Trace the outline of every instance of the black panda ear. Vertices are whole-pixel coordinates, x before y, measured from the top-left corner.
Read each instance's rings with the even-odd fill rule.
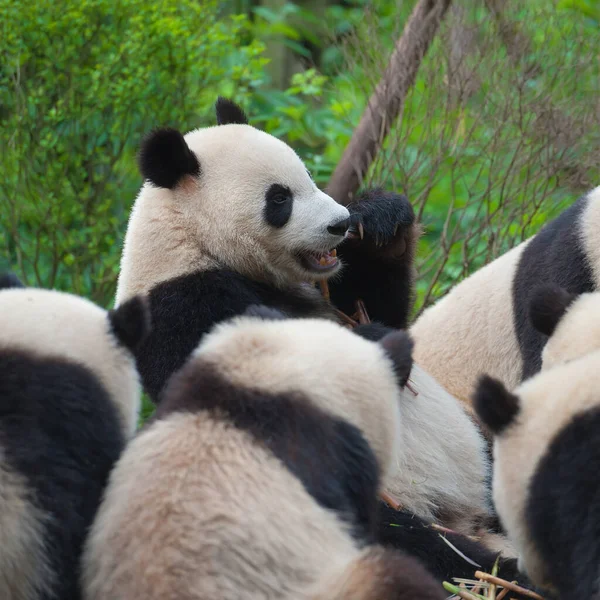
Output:
[[[173,189],[185,175],[199,176],[201,171],[199,162],[195,154],[189,147],[183,136],[178,130],[170,128],[161,128],[151,132],[142,142],[138,158],[139,169],[143,177],[157,187]]]
[[[0,289],[22,288],[26,287],[21,281],[14,273],[10,272],[6,272],[0,275]]]
[[[529,304],[529,317],[534,328],[538,331],[548,336],[552,335],[556,327],[573,301],[577,298],[577,295],[571,293],[559,286],[554,284],[549,284],[537,287],[532,293]]]
[[[373,322],[366,324],[361,324],[354,327],[352,332],[368,340],[377,342],[381,340],[390,333],[398,331],[394,329],[377,322]]]
[[[487,375],[483,375],[479,380],[474,393],[473,404],[476,413],[481,421],[496,435],[500,434],[513,420],[519,411],[519,398],[508,391],[502,382]]]
[[[378,342],[384,349],[387,355],[392,361],[399,385],[404,388],[409,379],[413,364],[412,353],[414,344],[410,336],[405,331],[395,330],[382,337]]]
[[[217,121],[218,125],[235,124],[248,124],[248,119],[243,109],[232,101],[223,97],[219,96],[215,105]]]
[[[132,352],[145,340],[151,330],[151,313],[148,299],[144,296],[138,295],[128,300],[115,309],[108,311],[108,317],[112,332],[120,343]]]
[[[245,310],[244,316],[261,318],[264,320],[286,320],[288,317],[281,311],[262,305],[252,305]]]

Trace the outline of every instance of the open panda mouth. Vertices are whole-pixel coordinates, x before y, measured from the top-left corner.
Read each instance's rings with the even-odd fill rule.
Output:
[[[331,271],[337,267],[338,263],[337,252],[335,248],[326,252],[306,252],[299,254],[299,258],[300,262],[305,269],[309,271],[323,273]]]

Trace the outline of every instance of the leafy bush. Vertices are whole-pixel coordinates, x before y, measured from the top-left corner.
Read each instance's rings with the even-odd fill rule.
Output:
[[[188,129],[206,124],[218,92],[247,88],[264,68],[261,41],[239,42],[247,33],[247,18],[238,16],[217,20],[217,1],[172,0],[150,3],[140,0],[62,0],[43,0],[33,3],[0,0],[1,39],[0,110],[2,160],[0,164],[0,242],[12,267],[31,284],[63,289],[89,296],[106,306],[112,301],[127,213],[141,183],[133,158],[142,136],[153,127],[167,124]]]

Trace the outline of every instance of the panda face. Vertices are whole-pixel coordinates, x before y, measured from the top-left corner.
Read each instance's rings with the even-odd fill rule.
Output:
[[[404,332],[395,331],[378,342],[369,341],[334,323],[320,319],[291,319],[275,320],[268,314],[266,320],[250,316],[242,316],[217,325],[203,340],[190,360],[202,360],[212,365],[229,381],[239,386],[257,389],[274,395],[298,392],[311,399],[313,403],[330,414],[344,419],[360,429],[375,453],[384,480],[392,467],[392,460],[396,453],[397,433],[399,426],[400,383],[408,377],[412,364],[412,342]]]
[[[140,168],[146,182],[139,195],[130,218],[121,268],[118,299],[146,290],[156,283],[197,270],[226,268],[255,279],[279,285],[327,278],[338,271],[340,264],[332,251],[344,238],[350,223],[348,210],[318,188],[299,157],[287,144],[241,121],[226,119],[220,116],[218,126],[195,130],[184,136],[176,130],[162,129],[154,132],[144,141],[140,154]]]
[[[227,267],[252,275],[257,272],[268,273],[277,280],[298,281],[312,280],[330,276],[338,270],[340,264],[330,251],[342,241],[349,226],[349,211],[317,188],[301,160],[291,148],[279,140],[248,125],[230,124],[193,132],[186,136],[186,142],[199,159],[201,170],[196,192],[185,194],[189,217],[195,219],[196,233],[213,255],[221,258]]]
[[[84,366],[99,379],[119,409],[126,434],[131,436],[136,428],[140,397],[140,382],[128,344],[134,345],[143,338],[145,325],[138,318],[143,310],[137,299],[133,299],[115,311],[108,313],[88,300],[62,292],[32,288],[13,288],[0,291],[0,327],[2,334],[0,341],[0,351],[19,351],[41,358],[53,358]]]

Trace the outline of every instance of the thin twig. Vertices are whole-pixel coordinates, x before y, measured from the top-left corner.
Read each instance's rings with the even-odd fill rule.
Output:
[[[494,583],[512,591],[529,597],[538,600],[544,600],[542,596],[532,591],[500,578],[480,571],[476,571],[475,576],[476,578],[481,579],[490,583]]]

